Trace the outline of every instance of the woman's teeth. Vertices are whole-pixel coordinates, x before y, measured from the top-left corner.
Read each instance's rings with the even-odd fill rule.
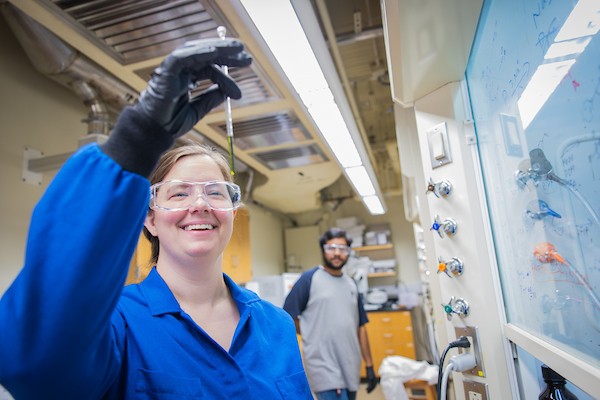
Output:
[[[184,228],[184,230],[188,231],[193,230],[210,230],[214,229],[214,226],[207,224],[198,224],[194,225],[189,225]]]

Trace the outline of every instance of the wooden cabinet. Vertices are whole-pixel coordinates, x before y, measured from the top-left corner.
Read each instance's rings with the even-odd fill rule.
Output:
[[[397,355],[413,359],[416,359],[413,333],[410,311],[379,311],[377,312],[368,312],[369,323],[365,325],[367,330],[373,363],[374,370],[376,374],[384,358],[393,355]],[[364,360],[361,370],[361,376],[365,376]]]
[[[249,233],[249,213],[247,209],[240,208],[238,211],[234,220],[234,224],[233,233],[230,241],[224,252],[223,259],[223,270],[234,282],[239,283],[246,282],[252,280],[251,257]],[[150,242],[146,239],[142,233],[131,261],[126,284],[142,282],[151,270],[154,265],[150,263],[151,251],[151,247]]]
[[[368,257],[372,260],[381,260],[396,259],[396,258],[392,244],[386,244],[382,245],[375,245],[353,248],[357,257]],[[368,278],[375,277],[396,276],[396,268],[394,271],[388,272],[369,273]]]
[[[142,232],[138,240],[138,244],[131,260],[127,278],[125,285],[142,282],[151,270],[154,264],[150,262],[151,254],[151,245]]]
[[[247,282],[252,280],[251,256],[249,226],[249,213],[247,209],[240,208],[238,211],[234,221],[234,227],[231,239],[224,252],[223,259],[223,270],[234,282],[238,283]]]

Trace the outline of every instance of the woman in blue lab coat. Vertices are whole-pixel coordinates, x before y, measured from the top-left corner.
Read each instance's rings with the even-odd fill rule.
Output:
[[[63,166],[33,212],[24,268],[0,301],[0,381],[16,399],[95,399],[104,398],[145,399],[312,399],[302,364],[293,321],[285,312],[259,299],[255,294],[237,286],[222,271],[222,254],[232,234],[233,221],[240,198],[239,188],[232,183],[226,160],[212,150],[198,145],[181,147],[164,155],[150,181],[146,177],[151,175],[161,154],[172,146],[175,139],[188,131],[208,112],[226,97],[241,98],[238,86],[214,64],[244,67],[252,62],[237,39],[208,39],[185,43],[163,61],[135,106],[124,110],[106,144],[84,146]],[[143,224],[152,238],[157,256],[156,267],[141,284],[123,287],[129,264]],[[210,79],[218,85],[190,101],[189,86],[202,79]]]

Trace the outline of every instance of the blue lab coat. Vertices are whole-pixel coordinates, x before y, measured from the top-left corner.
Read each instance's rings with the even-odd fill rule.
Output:
[[[147,179],[125,169],[102,151],[95,143],[80,149],[61,169],[34,210],[28,237],[25,266],[0,301],[0,382],[17,399],[97,399],[102,398],[135,399],[312,399],[302,364],[293,321],[286,312],[260,299],[253,293],[239,286],[223,275],[239,310],[240,318],[229,352],[215,342],[182,310],[169,288],[154,269],[142,284],[123,287],[129,266],[148,207],[149,183]]]

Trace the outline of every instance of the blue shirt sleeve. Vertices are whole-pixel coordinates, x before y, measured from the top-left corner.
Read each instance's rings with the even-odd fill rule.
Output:
[[[284,302],[283,309],[289,313],[294,319],[298,319],[298,317],[305,309],[309,299],[311,282],[314,274],[318,269],[318,266],[308,271],[304,272],[296,282]]]
[[[120,367],[120,357],[117,350],[115,331],[111,325],[111,316],[120,296],[148,207],[149,181],[139,175],[126,171],[94,143],[77,151],[58,173],[33,212],[27,244],[24,268],[0,300],[0,382],[16,398],[44,399],[87,398],[100,398],[116,378]]]
[[[359,292],[358,297],[358,302],[359,322],[359,326],[362,326],[369,322],[365,309],[364,310],[363,297]]]

